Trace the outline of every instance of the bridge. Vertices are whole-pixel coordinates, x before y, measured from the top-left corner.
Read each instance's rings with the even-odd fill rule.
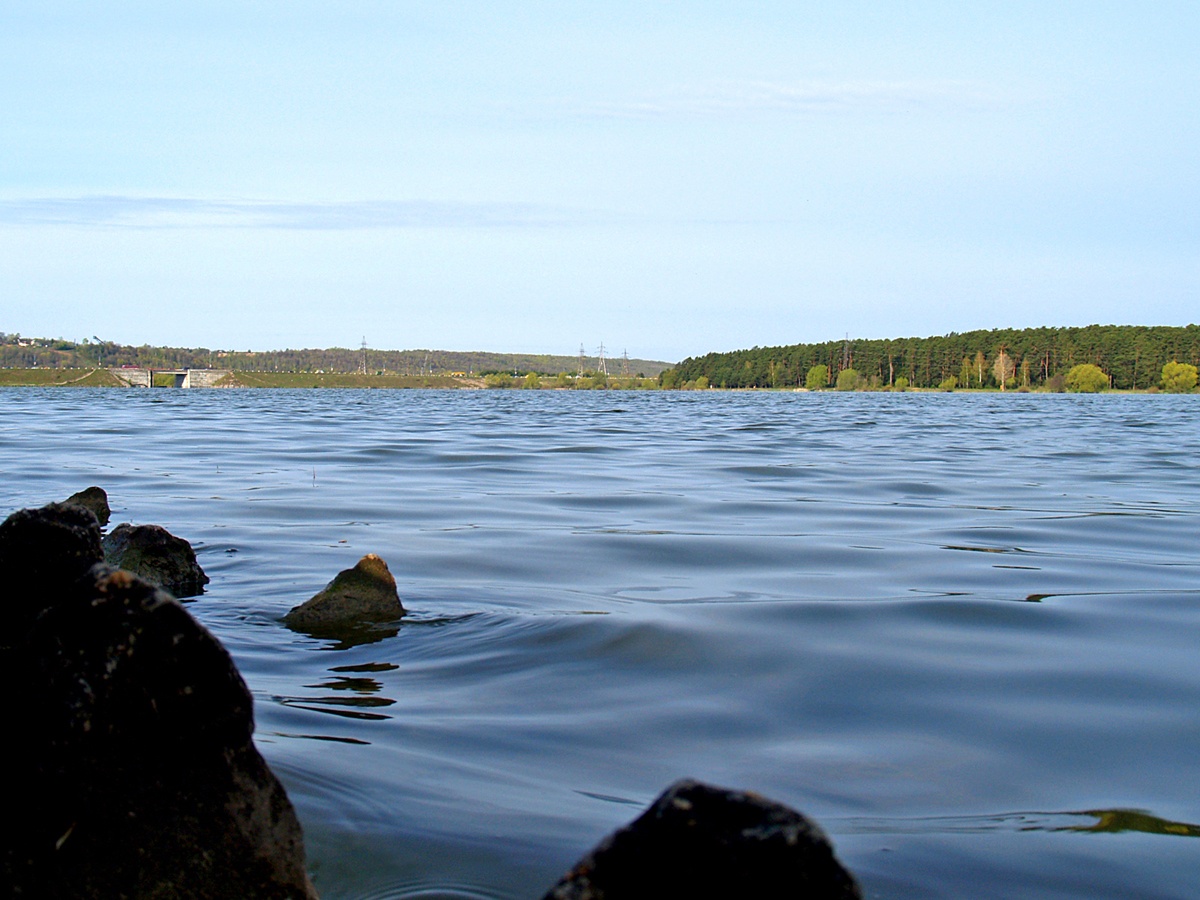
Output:
[[[202,388],[213,387],[222,379],[231,374],[231,370],[223,369],[176,369],[120,368],[115,367],[108,370],[112,375],[127,386],[148,388],[153,387],[155,376],[172,376],[173,386],[179,388]]]

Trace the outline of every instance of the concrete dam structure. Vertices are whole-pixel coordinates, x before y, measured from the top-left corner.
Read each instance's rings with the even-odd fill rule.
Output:
[[[153,387],[155,376],[172,376],[174,388],[213,388],[224,378],[232,374],[230,369],[170,369],[156,370],[145,368],[109,368],[110,373],[127,386],[148,388]]]

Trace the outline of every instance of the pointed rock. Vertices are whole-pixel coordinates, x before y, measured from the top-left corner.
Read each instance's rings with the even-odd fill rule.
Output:
[[[346,629],[358,626],[396,623],[406,612],[399,598],[395,581],[384,560],[374,554],[367,554],[352,568],[341,571],[325,588],[309,600],[291,610],[285,617],[284,622],[289,628],[313,634],[337,634]]]
[[[63,502],[86,508],[93,512],[102,528],[110,522],[111,513],[106,492],[98,486],[91,486],[70,496]]]

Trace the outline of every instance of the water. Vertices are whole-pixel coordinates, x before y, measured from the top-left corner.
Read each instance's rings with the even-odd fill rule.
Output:
[[[305,827],[314,878],[324,898],[537,897],[579,856],[682,775],[758,791],[816,817],[873,898],[1193,898],[1200,862],[1200,802],[1195,787],[1200,701],[1200,462],[1200,397],[1130,396],[480,392],[0,390],[0,497],[4,511],[60,499],[93,482],[107,489],[117,522],[160,523],[193,543],[212,584],[188,606],[231,650],[256,697],[257,743],[290,792]],[[368,551],[388,560],[410,614],[396,634],[348,647],[288,632],[277,620]]]

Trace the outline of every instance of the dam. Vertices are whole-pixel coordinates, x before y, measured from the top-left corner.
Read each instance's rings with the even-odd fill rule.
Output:
[[[154,387],[154,376],[170,376],[173,380],[172,386],[178,388],[213,388],[223,379],[233,373],[229,369],[199,369],[195,368],[173,369],[157,369],[130,367],[115,367],[108,370],[112,375],[126,386],[147,388]]]

